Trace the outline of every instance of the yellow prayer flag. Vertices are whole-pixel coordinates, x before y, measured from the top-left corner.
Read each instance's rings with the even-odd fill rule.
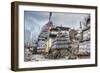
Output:
[[[49,41],[47,39],[46,44],[45,52],[48,53],[49,49]]]

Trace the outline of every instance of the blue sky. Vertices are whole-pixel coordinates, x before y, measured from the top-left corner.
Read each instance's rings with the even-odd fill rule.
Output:
[[[49,16],[49,12],[41,12],[37,11],[39,12],[35,11],[24,11],[24,33],[25,37],[24,35],[25,41],[25,42],[29,42],[34,41],[36,40],[41,30],[41,29],[43,26],[44,25],[48,22]],[[73,28],[78,29],[80,25],[80,21],[89,14],[82,14],[76,13],[78,14],[72,13],[58,13],[52,12],[51,21],[54,23],[52,24],[57,26],[61,25],[65,27],[69,27]]]

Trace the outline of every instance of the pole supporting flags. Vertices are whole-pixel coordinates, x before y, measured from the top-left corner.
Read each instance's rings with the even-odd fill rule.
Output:
[[[51,20],[52,12],[50,12],[49,18],[49,22]]]
[[[50,12],[49,17],[49,22],[47,27],[48,29],[46,33],[46,38],[47,36],[46,43],[45,52],[48,53],[49,51],[49,37],[51,26],[50,27],[50,22],[52,14],[52,12]]]

